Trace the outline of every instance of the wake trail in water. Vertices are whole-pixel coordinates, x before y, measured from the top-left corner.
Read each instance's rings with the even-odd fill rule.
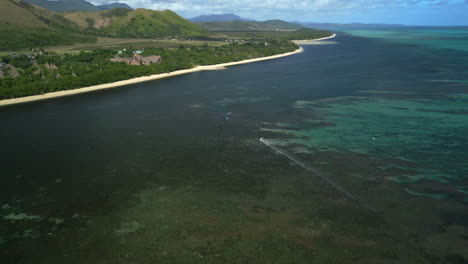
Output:
[[[308,171],[312,172],[313,173],[317,176],[325,181],[330,184],[330,185],[344,194],[350,199],[354,201],[359,202],[356,198],[343,188],[331,179],[324,175],[319,172],[305,163],[292,156],[279,148],[271,144],[266,140],[260,137],[260,141],[270,148],[274,150],[276,152],[286,157],[302,167]]]

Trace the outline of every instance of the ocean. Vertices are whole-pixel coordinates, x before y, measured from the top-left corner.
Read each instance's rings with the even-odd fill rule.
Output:
[[[0,186],[0,263],[468,263],[468,45],[468,28],[399,28],[382,30],[356,30],[338,33],[336,38],[324,41],[319,45],[306,45],[302,53],[280,59],[236,66],[225,70],[202,72],[102,91],[0,108],[1,163]]]

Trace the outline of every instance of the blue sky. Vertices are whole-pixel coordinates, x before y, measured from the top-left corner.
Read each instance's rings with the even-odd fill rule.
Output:
[[[95,4],[102,4],[112,2],[126,3],[135,8],[146,8],[158,10],[163,9],[170,9],[187,18],[208,14],[234,13],[240,16],[257,20],[280,19],[291,21],[314,22],[349,23],[355,22],[368,23],[391,23],[413,25],[468,25],[468,0],[347,0],[231,0],[227,1],[219,0],[102,0],[90,0]]]

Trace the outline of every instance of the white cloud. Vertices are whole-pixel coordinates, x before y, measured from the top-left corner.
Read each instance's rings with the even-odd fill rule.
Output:
[[[338,17],[346,14],[367,13],[377,9],[386,10],[400,8],[404,7],[409,8],[421,6],[435,6],[446,5],[454,3],[462,3],[468,0],[232,0],[228,1],[222,0],[114,0],[91,0],[92,3],[101,4],[111,2],[117,2],[126,3],[135,8],[146,8],[158,10],[167,9],[172,10],[187,18],[205,14],[234,13],[241,16],[259,20],[277,18],[289,20],[304,21],[312,21],[327,20],[331,17]]]
[[[147,1],[145,7],[153,9],[170,9],[180,13],[186,16],[192,16],[215,13],[235,13],[242,16],[247,16],[258,19],[272,17],[294,18],[298,14],[306,14],[311,12],[315,12],[323,10],[327,11],[347,9],[356,6],[355,1],[339,0],[234,0],[230,1],[214,0],[179,0],[175,1],[159,1],[155,2]]]

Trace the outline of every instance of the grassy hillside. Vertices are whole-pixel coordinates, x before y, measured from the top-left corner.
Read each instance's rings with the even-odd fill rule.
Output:
[[[85,36],[63,31],[38,27],[37,28],[12,25],[7,26],[3,25],[0,25],[0,50],[17,50],[27,48],[45,47],[59,45],[68,45],[76,43],[95,42],[96,38],[92,36]]]
[[[89,42],[96,39],[93,37],[77,35],[78,27],[75,23],[57,14],[46,9],[34,6],[18,0],[0,0],[0,8],[1,12],[0,21],[0,50],[6,50],[55,45],[64,44],[72,44],[78,42]]]
[[[72,21],[82,29],[101,29],[107,26],[121,17],[125,15],[131,11],[130,9],[117,8],[98,12],[91,12],[85,11],[73,12],[65,14],[64,17],[69,20]]]
[[[159,38],[182,37],[186,37],[203,36],[207,35],[207,31],[200,26],[189,21],[181,17],[175,13],[169,10],[160,11],[156,11],[144,9],[136,9],[120,17],[102,29],[102,33],[107,36],[115,37],[138,38]]]
[[[303,28],[304,28],[304,26],[300,24],[288,22],[281,20],[275,19],[277,20],[269,20],[262,22],[262,23],[270,26],[277,29],[288,30],[297,30]]]
[[[196,23],[208,30],[213,31],[237,31],[266,30],[296,30],[304,27],[300,24],[290,23],[285,21],[279,20],[271,20],[262,22],[252,21],[248,21],[235,20],[231,21],[222,21],[202,22]]]
[[[78,28],[74,23],[55,13],[44,8],[38,7],[19,0],[0,0],[0,8],[1,12],[0,19],[0,23],[5,24],[12,24],[20,26],[37,27],[76,29]]]

